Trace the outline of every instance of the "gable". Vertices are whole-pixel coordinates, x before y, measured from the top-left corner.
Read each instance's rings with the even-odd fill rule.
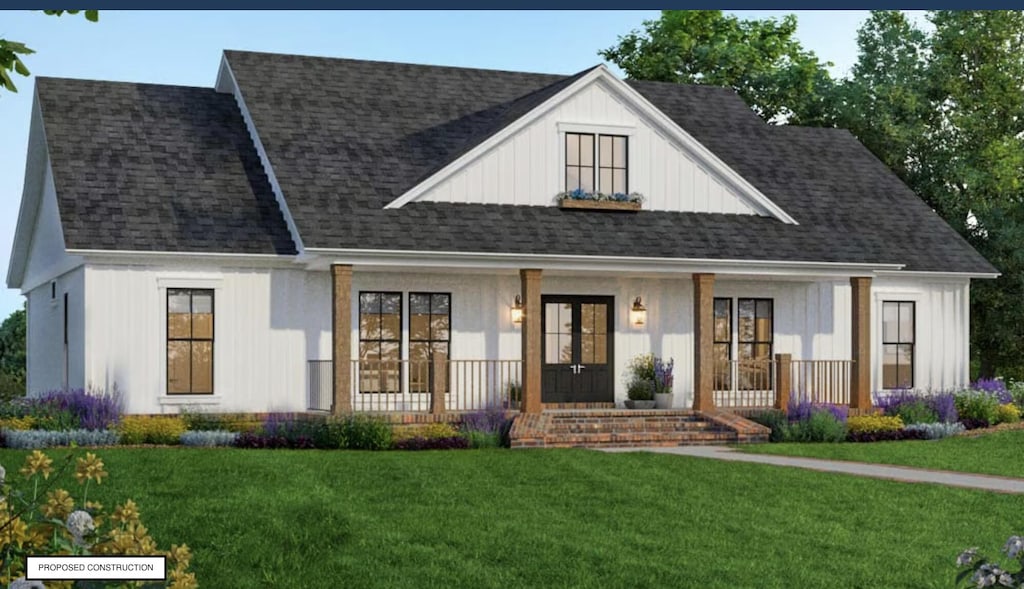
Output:
[[[389,208],[399,207],[408,202],[430,202],[554,206],[556,194],[566,189],[566,133],[625,136],[627,144],[627,192],[641,193],[645,199],[644,210],[772,216],[791,222],[783,212],[675,125],[652,117],[648,103],[603,69],[599,68],[594,74],[537,109],[537,113],[492,145],[484,144],[448,169],[440,172],[441,179],[433,183],[428,180],[391,204]]]
[[[39,199],[27,255],[21,289],[25,292],[62,274],[77,264],[76,259],[66,253],[52,170],[47,163],[44,176],[41,195]]]

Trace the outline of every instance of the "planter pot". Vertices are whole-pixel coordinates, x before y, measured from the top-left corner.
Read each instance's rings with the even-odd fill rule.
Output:
[[[672,408],[673,404],[673,393],[656,393],[655,396],[655,408],[660,409],[668,409]]]
[[[567,198],[560,201],[559,206],[563,209],[574,209],[597,210],[628,212],[635,212],[641,210],[641,203],[637,202],[619,201],[599,201],[587,199],[571,199]]]
[[[630,409],[651,409],[655,408],[655,400],[625,400],[625,406]]]

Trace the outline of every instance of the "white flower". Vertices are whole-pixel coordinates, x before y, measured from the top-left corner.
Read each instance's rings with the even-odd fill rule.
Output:
[[[66,526],[71,535],[76,546],[87,546],[86,542],[84,541],[84,537],[95,530],[95,525],[92,516],[87,512],[82,510],[78,510],[71,513],[67,519]]]
[[[1003,549],[1003,550],[1009,557],[1014,558],[1024,550],[1024,537],[1018,536],[1011,536],[1007,541]]]
[[[29,581],[23,577],[19,577],[11,582],[8,586],[8,589],[46,589],[45,585],[40,581],[37,580]]]
[[[962,552],[958,557],[956,562],[957,566],[965,566],[970,564],[976,559],[978,547],[973,547]]]
[[[6,471],[4,467],[0,466],[0,485],[4,485],[6,478]]]

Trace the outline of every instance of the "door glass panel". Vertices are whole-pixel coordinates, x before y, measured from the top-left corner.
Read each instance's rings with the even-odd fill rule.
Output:
[[[595,361],[595,335],[581,335],[581,363],[586,364],[593,364]]]
[[[583,334],[591,334],[595,333],[594,323],[595,321],[595,305],[591,304],[581,304],[581,321],[580,332]]]
[[[572,334],[559,334],[559,352],[558,361],[562,364],[572,364],[572,356],[573,338]]]
[[[549,333],[545,335],[545,362],[548,364],[559,364],[559,337],[557,333]]]
[[[596,304],[594,307],[594,334],[607,334],[608,312],[608,306],[605,304]]]

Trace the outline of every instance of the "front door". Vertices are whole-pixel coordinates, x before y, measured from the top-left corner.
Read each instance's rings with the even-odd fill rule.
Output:
[[[542,299],[542,324],[545,328],[542,343],[542,401],[546,403],[594,403],[614,401],[613,364],[614,297],[591,296],[544,295]]]

